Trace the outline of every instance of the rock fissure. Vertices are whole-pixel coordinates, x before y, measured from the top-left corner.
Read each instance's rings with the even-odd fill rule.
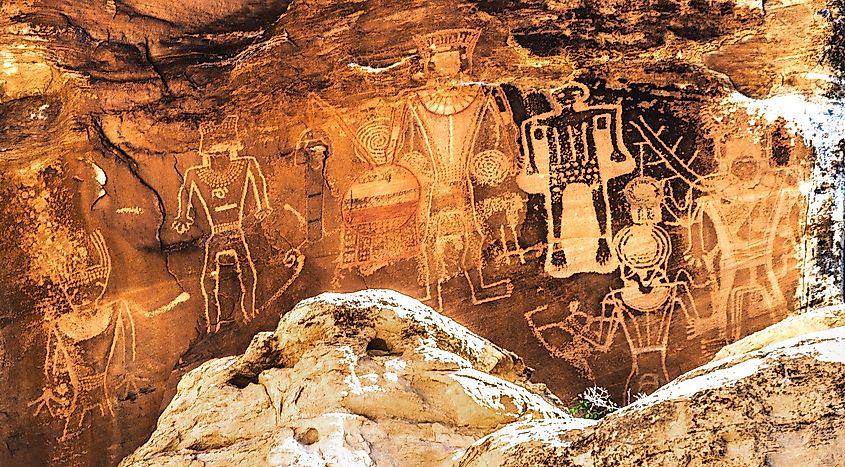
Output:
[[[162,71],[159,67],[155,62],[152,56],[150,51],[149,38],[145,36],[143,44],[143,49],[144,57],[160,80],[163,87],[166,95],[171,94],[171,90],[167,80],[164,75]]]

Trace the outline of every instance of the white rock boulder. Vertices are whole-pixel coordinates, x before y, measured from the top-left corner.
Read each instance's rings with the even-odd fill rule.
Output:
[[[468,450],[459,465],[463,467],[544,465],[594,467],[615,466],[700,466],[819,467],[845,466],[842,448],[845,444],[845,327],[836,327],[777,341],[773,336],[789,336],[839,321],[827,311],[792,320],[794,327],[784,324],[733,348],[757,348],[763,342],[775,340],[774,344],[741,354],[725,357],[685,374],[652,394],[596,422],[575,423],[571,420],[543,420],[516,423],[484,437]]]
[[[150,440],[122,462],[121,466],[264,466],[454,466],[466,448],[481,437],[511,422],[547,418],[572,420],[545,386],[529,382],[530,371],[519,357],[488,342],[418,302],[394,292],[373,290],[352,294],[326,294],[304,301],[282,318],[275,332],[257,334],[243,356],[210,360],[181,379],[176,396],[164,412]]]

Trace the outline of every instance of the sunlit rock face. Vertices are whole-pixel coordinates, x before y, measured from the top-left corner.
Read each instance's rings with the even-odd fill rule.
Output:
[[[675,466],[698,465],[738,466],[843,466],[845,462],[839,454],[840,447],[845,440],[843,386],[845,328],[841,327],[842,307],[810,313],[810,317],[777,324],[756,335],[739,340],[735,354],[692,370],[652,394],[597,422],[578,424],[579,419],[544,420],[513,423],[481,439],[468,449],[458,464],[462,467],[548,465],[573,466]],[[759,348],[760,342],[777,333],[783,339]]]
[[[400,2],[263,1],[13,0],[0,4],[0,224],[0,285],[0,377],[16,389],[0,394],[0,465],[113,465],[147,439],[181,376],[209,358],[241,354],[258,331],[269,331],[301,299],[323,293],[387,287],[412,296],[502,347],[514,350],[564,401],[593,384],[607,387],[619,403],[653,391],[683,372],[710,360],[722,346],[811,306],[841,302],[843,108],[825,96],[833,81],[828,65],[841,55],[839,12],[820,1],[766,2],[639,1],[635,2],[446,1]]]
[[[255,465],[421,466],[454,465],[468,445],[504,424],[519,420],[553,418],[571,419],[544,385],[530,383],[526,366],[517,356],[496,346],[418,302],[392,291],[375,290],[349,294],[326,294],[301,302],[281,320],[275,332],[259,333],[242,356],[210,360],[181,379],[176,396],[163,413],[150,440],[120,464],[126,466],[169,465]]]

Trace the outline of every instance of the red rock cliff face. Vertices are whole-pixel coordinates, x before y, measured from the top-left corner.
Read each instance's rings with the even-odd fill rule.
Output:
[[[3,269],[0,276],[0,376],[12,389],[0,396],[3,465],[99,465],[115,463],[147,439],[179,376],[206,358],[241,353],[256,331],[271,329],[298,300],[319,292],[391,287],[416,298],[505,348],[515,350],[565,400],[592,383],[608,387],[619,402],[654,389],[711,357],[720,347],[782,318],[805,303],[836,298],[836,281],[818,278],[836,269],[837,225],[827,213],[839,204],[832,191],[835,108],[808,97],[826,86],[829,76],[819,62],[830,24],[820,2],[735,5],[729,2],[394,2],[53,0],[6,2],[0,9],[0,143]]]

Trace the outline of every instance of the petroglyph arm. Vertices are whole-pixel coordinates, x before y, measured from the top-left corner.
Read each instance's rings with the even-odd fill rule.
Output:
[[[35,407],[33,416],[37,416],[46,408],[51,417],[67,418],[76,408],[76,374],[69,365],[69,357],[54,328],[50,327],[47,331],[46,352],[44,367],[44,384],[41,396],[28,403],[28,407]]]
[[[612,294],[604,298],[601,303],[602,312],[600,316],[590,316],[574,310],[570,316],[574,316],[578,314],[583,314],[586,318],[586,324],[581,330],[580,335],[583,339],[591,344],[599,351],[605,353],[609,351],[612,345],[620,323],[620,316],[617,312],[617,307],[620,305]]]
[[[144,311],[143,314],[145,317],[150,318],[166,313],[172,310],[177,306],[182,303],[186,302],[191,298],[190,294],[186,292],[182,292],[176,297],[168,303],[151,311]]]
[[[194,168],[190,168],[187,172],[178,193],[178,201],[177,214],[172,224],[172,228],[180,234],[187,232],[194,223],[194,218],[192,213],[193,207],[193,197],[196,190],[196,177]]]
[[[114,304],[118,309],[116,326],[107,362],[108,370],[115,379],[115,386],[118,398],[125,399],[133,397],[147,380],[138,374],[139,369],[136,365],[136,331],[134,319],[129,304],[122,299]]]
[[[255,214],[258,220],[263,220],[269,213],[271,209],[266,180],[258,162],[254,157],[247,157],[248,167],[249,172],[252,176],[251,180],[253,192],[255,199],[257,212]]]
[[[675,143],[670,146],[661,136],[663,129],[654,130],[641,115],[638,121],[631,122],[648,146],[651,147],[657,156],[665,162],[670,169],[685,180],[689,185],[701,188],[701,180],[702,176],[695,171],[688,162],[681,159],[677,154],[681,139],[678,139]]]
[[[688,274],[682,270],[677,274],[678,280],[675,284],[676,290],[676,298],[678,305],[686,320],[686,326],[688,338],[699,336],[707,332],[711,325],[706,318],[702,317],[699,312],[687,281],[682,279],[688,279]]]

